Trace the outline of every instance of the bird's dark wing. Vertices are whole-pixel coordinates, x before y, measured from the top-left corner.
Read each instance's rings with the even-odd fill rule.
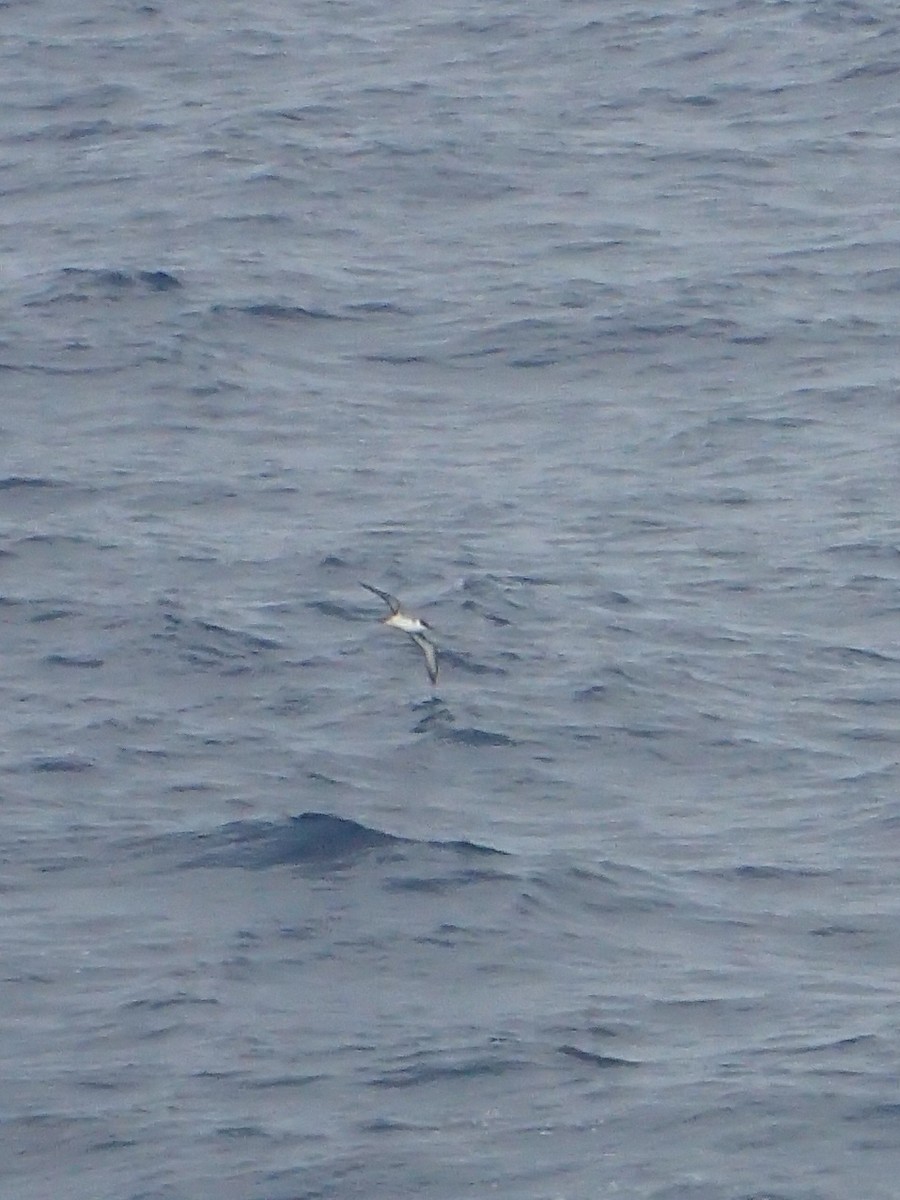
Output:
[[[396,614],[400,609],[400,603],[398,599],[392,595],[364,582],[360,581],[361,586],[380,597],[389,607],[392,614]]]
[[[431,682],[436,684],[438,673],[438,661],[436,649],[434,645],[428,638],[421,634],[409,634],[412,639],[422,651],[425,658],[426,668]]]

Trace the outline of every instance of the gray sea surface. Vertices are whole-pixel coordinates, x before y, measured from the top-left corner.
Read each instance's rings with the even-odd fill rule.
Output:
[[[482,0],[223,3],[35,0],[0,4],[0,248],[0,617],[2,621],[0,1195],[18,1200],[457,1200],[895,1200],[900,1149],[900,643],[900,207],[898,201],[900,14],[888,0]],[[379,623],[387,609],[359,581],[393,592],[434,626],[441,672],[432,688],[415,645]]]

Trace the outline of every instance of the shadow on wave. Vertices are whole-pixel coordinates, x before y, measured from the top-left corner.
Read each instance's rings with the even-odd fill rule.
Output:
[[[185,615],[170,605],[161,605],[162,627],[153,633],[154,641],[174,647],[175,654],[193,670],[209,670],[232,675],[251,671],[253,660],[279,649],[279,644],[274,640],[237,628],[233,628]]]
[[[83,302],[92,300],[113,301],[129,296],[142,296],[182,289],[181,279],[169,272],[158,268],[138,270],[98,268],[65,267],[48,276],[40,291],[25,300],[26,307],[44,307],[62,302]]]
[[[253,820],[232,822],[210,832],[175,834],[153,840],[159,849],[173,849],[190,854],[179,863],[186,867],[228,866],[258,869],[277,866],[304,866],[316,870],[327,870],[351,865],[369,856],[374,856],[380,861],[394,861],[415,857],[417,851],[425,849],[442,851],[464,859],[505,856],[505,852],[467,841],[437,841],[412,839],[386,833],[349,819],[321,812],[306,812],[280,821]]]
[[[434,696],[413,706],[414,711],[425,713],[415,724],[412,731],[418,734],[429,733],[437,736],[440,740],[478,747],[483,746],[514,746],[518,744],[516,740],[500,731],[472,726],[458,728],[455,724],[456,719],[450,707],[441,700],[440,696]]]

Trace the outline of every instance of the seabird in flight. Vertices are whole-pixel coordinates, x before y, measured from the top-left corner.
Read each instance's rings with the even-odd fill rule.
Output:
[[[422,619],[403,611],[399,600],[392,595],[364,582],[360,581],[362,586],[382,599],[390,609],[390,615],[382,620],[383,624],[408,634],[424,654],[426,668],[431,682],[436,683],[438,672],[438,661],[436,649],[427,632],[432,628]]]

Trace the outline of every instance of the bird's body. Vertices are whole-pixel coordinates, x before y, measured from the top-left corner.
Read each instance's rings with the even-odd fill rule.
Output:
[[[382,623],[406,633],[411,634],[420,633],[430,628],[426,622],[415,616],[399,611],[383,619]]]
[[[399,600],[392,595],[360,580],[362,586],[379,597],[387,604],[391,611],[389,616],[384,618],[382,623],[409,635],[423,653],[427,672],[432,683],[436,683],[438,672],[437,650],[428,635],[431,627],[425,621],[418,617],[403,611]]]

